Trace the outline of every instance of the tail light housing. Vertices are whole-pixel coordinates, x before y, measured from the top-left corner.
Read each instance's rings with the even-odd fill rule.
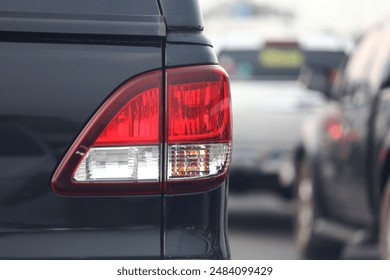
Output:
[[[231,152],[231,125],[229,84],[226,72],[218,66],[197,66],[199,67],[181,68],[168,70],[166,75],[167,85],[167,135],[166,142],[168,147],[167,156],[167,171],[165,185],[165,192],[182,192],[204,190],[219,184],[223,180],[230,162]]]
[[[52,188],[54,192],[64,195],[119,195],[152,194],[201,191],[217,187],[225,178],[231,157],[231,130],[230,97],[227,73],[220,66],[193,66],[168,69],[164,72],[156,71],[141,75],[126,82],[111,95],[90,120],[73,144],[58,167],[52,179]]]

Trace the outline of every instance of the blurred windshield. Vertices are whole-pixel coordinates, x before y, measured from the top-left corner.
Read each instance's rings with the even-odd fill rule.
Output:
[[[287,46],[268,45],[258,50],[250,49],[228,50],[222,50],[219,55],[220,64],[227,70],[231,78],[236,79],[276,80],[297,80],[300,74],[301,68],[304,66],[311,68],[319,68],[328,70],[337,69],[340,64],[345,58],[345,53],[342,51],[316,50],[303,50],[296,46]]]

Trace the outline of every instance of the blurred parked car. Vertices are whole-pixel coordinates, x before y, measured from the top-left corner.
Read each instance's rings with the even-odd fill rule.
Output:
[[[219,55],[220,62],[227,70],[231,78],[231,84],[234,134],[233,157],[231,168],[231,191],[262,189],[268,186],[278,186],[277,181],[278,175],[283,169],[283,181],[290,181],[279,186],[289,186],[293,181],[292,168],[282,168],[286,158],[291,158],[292,152],[299,140],[299,129],[304,118],[324,103],[324,97],[317,91],[308,90],[304,85],[303,81],[309,76],[320,71],[332,72],[344,57],[346,52],[344,44],[329,47],[324,45],[316,46],[309,42],[280,41],[268,41],[259,48],[243,48],[238,47],[222,49]],[[291,188],[278,189],[287,196],[291,193]],[[297,78],[302,77],[302,82]],[[317,87],[321,87],[320,81]]]
[[[296,207],[295,215],[296,233],[296,242],[304,258],[324,258],[329,259],[338,258],[342,252],[344,245],[352,243],[372,242],[380,244],[381,256],[386,259],[390,258],[390,157],[389,153],[390,143],[390,20],[372,28],[362,39],[346,65],[343,74],[338,78],[325,106],[303,125],[301,144],[295,155],[297,170],[295,197]]]

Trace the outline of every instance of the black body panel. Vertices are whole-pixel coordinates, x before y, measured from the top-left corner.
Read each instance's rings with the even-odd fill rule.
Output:
[[[0,31],[17,32],[33,32],[56,33],[81,34],[99,34],[122,35],[136,35],[165,36],[165,27],[162,16],[107,16],[97,15],[86,16],[84,15],[80,16],[61,14],[54,17],[50,14],[29,14],[2,12],[0,19]]]
[[[27,6],[13,6],[13,1],[9,0],[9,9],[0,6],[0,44],[0,174],[0,259],[100,259],[229,258],[226,207],[228,179],[219,187],[207,192],[177,195],[76,197],[58,196],[51,191],[50,184],[53,174],[70,146],[89,120],[111,93],[127,80],[149,71],[173,67],[218,63],[209,41],[202,33],[203,26],[198,1],[140,1],[123,2],[134,6],[131,11],[121,9],[121,15],[115,10],[102,13],[97,11],[89,13],[87,1],[72,0],[68,2],[41,0],[35,5],[29,5],[27,0],[21,0]],[[99,0],[98,10],[109,0]],[[79,12],[74,12],[75,7],[82,7]]]
[[[226,204],[228,189],[228,179],[215,189],[207,192],[188,194],[164,195],[164,246],[163,250],[164,258],[169,259],[178,259],[191,258],[202,259],[206,258],[211,259],[226,259],[230,257],[227,236],[227,215]],[[202,40],[197,41],[198,36],[195,32],[192,38],[189,33],[187,39],[191,42],[196,42],[198,43],[188,45],[181,43],[177,44],[173,43],[166,43],[165,62],[166,67],[172,67],[205,64],[218,64],[217,58],[209,45],[202,45]]]
[[[200,259],[225,259],[230,257],[230,254],[227,242],[227,231],[226,227],[227,213],[226,206],[227,192],[227,180],[219,187],[212,191],[195,194],[165,196],[165,223],[164,236],[165,242],[164,257],[168,259],[172,258],[177,259],[191,258]]]
[[[0,31],[19,32],[55,33],[78,34],[94,34],[117,35],[165,36],[165,29],[164,19],[160,13],[159,6],[156,0],[133,0],[131,1],[121,0],[113,2],[108,0],[83,1],[77,0],[62,1],[60,0],[41,0],[37,1],[21,0],[16,1],[3,1],[0,5]]]
[[[96,0],[92,1],[86,0],[69,0],[65,1],[61,0],[36,0],[32,1],[28,0],[4,0],[0,2],[0,11],[24,12],[33,13],[47,13],[56,14],[60,13],[84,15],[98,14],[111,15],[138,15],[142,16],[147,15],[159,15],[160,13],[157,1],[155,0],[114,0],[116,1],[108,0]]]
[[[50,181],[57,165],[72,142],[98,107],[117,87],[130,78],[144,72],[160,68],[162,63],[161,42],[153,41],[154,46],[121,46],[66,44],[0,43],[0,89],[1,93],[0,112],[1,141],[0,167],[2,171],[0,175],[0,258],[161,258],[161,196],[129,197],[63,197],[53,194],[50,188]]]
[[[199,31],[203,30],[203,20],[199,4],[197,0],[189,0],[185,1],[181,0],[159,0],[161,7],[162,13],[165,18],[168,31],[178,30],[185,31],[185,30],[194,31],[198,30]]]
[[[210,46],[202,45],[187,45],[181,44],[167,43],[166,50],[166,67],[184,66],[189,65],[212,64],[217,64],[218,62],[217,58],[215,54]]]

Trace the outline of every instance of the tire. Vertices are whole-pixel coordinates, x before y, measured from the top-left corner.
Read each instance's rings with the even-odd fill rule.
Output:
[[[298,168],[298,174],[296,183],[294,200],[295,204],[294,218],[295,230],[295,242],[300,254],[303,259],[339,259],[343,248],[343,244],[319,235],[314,229],[314,226],[321,216],[314,185],[313,175],[310,170],[310,166],[306,160],[300,160]]]
[[[382,259],[390,260],[390,180],[388,180],[383,194],[380,211],[379,232],[379,239],[380,255]]]

